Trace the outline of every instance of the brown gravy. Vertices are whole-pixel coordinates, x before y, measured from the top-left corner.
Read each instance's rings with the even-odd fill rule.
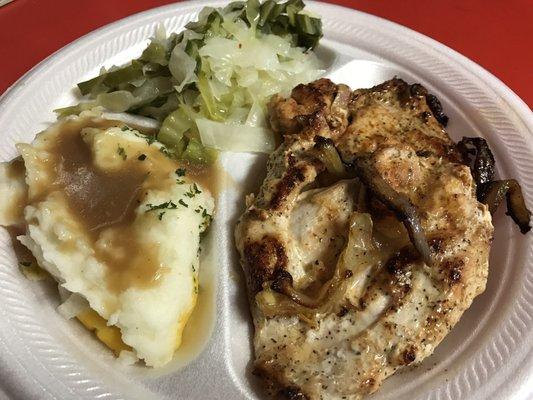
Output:
[[[81,224],[93,245],[96,257],[108,267],[106,283],[110,290],[121,292],[132,286],[147,286],[156,280],[159,268],[159,261],[155,252],[149,249],[143,249],[143,244],[138,241],[132,231],[132,225],[135,218],[135,208],[141,200],[142,186],[147,177],[147,172],[135,157],[124,161],[122,166],[116,170],[104,170],[95,164],[91,150],[81,136],[82,126],[78,123],[65,123],[50,150],[52,157],[52,175],[54,180],[51,189],[63,192],[70,211]],[[104,234],[109,246],[97,246],[96,243]]]
[[[67,198],[70,207],[83,222],[84,226],[88,231],[97,235],[104,229],[115,225],[131,223],[134,217],[134,212],[142,185],[147,175],[137,161],[124,161],[123,167],[116,171],[106,171],[99,168],[93,163],[91,151],[77,131],[72,132],[62,132],[52,150],[56,160],[56,184],[62,188]]]

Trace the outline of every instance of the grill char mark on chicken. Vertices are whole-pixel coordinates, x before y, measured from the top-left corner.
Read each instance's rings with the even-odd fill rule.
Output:
[[[420,84],[410,85],[397,78],[372,88],[355,90],[322,79],[295,88],[289,98],[274,96],[269,105],[271,127],[284,137],[283,143],[270,157],[266,179],[236,227],[236,242],[247,279],[250,303],[255,329],[254,344],[256,373],[264,379],[272,395],[292,399],[357,399],[378,389],[384,379],[403,366],[420,362],[429,355],[456,323],[475,297],[485,289],[489,248],[493,230],[490,215],[486,206],[477,202],[475,184],[460,152],[444,130],[442,109]],[[321,179],[329,168],[314,154],[316,143],[326,141],[334,146],[347,166],[364,154],[375,170],[393,189],[407,198],[417,211],[431,251],[432,265],[424,263],[411,244],[406,229],[382,203],[368,196],[358,179],[348,178],[324,187]],[[277,286],[291,284],[290,293],[301,293],[304,298],[317,299],[325,285],[333,281],[337,282],[327,294],[326,303],[311,307],[296,303]],[[368,256],[363,248],[357,255],[367,261],[352,260],[347,249],[351,236],[364,238],[364,229],[369,230]],[[371,214],[372,226],[360,227],[352,221],[365,221],[366,212]],[[333,278],[341,270],[341,279]]]

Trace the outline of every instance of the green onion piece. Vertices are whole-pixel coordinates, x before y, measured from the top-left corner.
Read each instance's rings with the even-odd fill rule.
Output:
[[[317,18],[310,17],[309,15],[303,14],[296,14],[296,26],[299,32],[306,34],[315,36],[319,36],[322,34],[321,27],[321,20]]]
[[[305,6],[305,5],[302,0],[289,0],[286,4],[286,12],[290,22],[292,26],[296,26],[296,22],[295,20],[296,16]]]
[[[98,105],[100,105],[113,112],[124,112],[131,108],[135,103],[135,98],[130,92],[122,90],[106,93],[102,93],[97,96],[96,101]]]
[[[199,49],[203,44],[201,40],[189,40],[185,48],[185,53],[189,55],[192,58],[196,60],[199,58]],[[194,71],[197,72],[199,71]]]
[[[98,77],[78,84],[79,88],[83,96],[89,93],[94,93],[93,89],[97,86],[100,82],[108,88],[111,89],[122,83],[126,83],[143,77],[143,65],[140,61],[133,60],[130,65],[106,73]]]
[[[161,104],[165,102],[167,96],[174,91],[174,86],[172,82],[170,77],[160,77],[162,76],[148,79],[139,87],[133,90],[132,94],[135,98],[136,106],[138,106],[150,104],[157,99],[163,97]]]
[[[210,20],[208,32],[207,30],[204,37],[207,38],[220,35],[221,31],[221,28],[222,18],[217,12]]]
[[[223,13],[225,14],[240,10],[243,10],[245,7],[246,2],[244,1],[236,1],[230,3],[223,9]]]
[[[151,62],[146,62],[143,66],[143,75],[148,78],[150,77],[165,76],[170,76],[167,65],[160,65],[159,63]]]
[[[190,139],[184,152],[182,153],[181,158],[182,158],[193,163],[202,164],[210,164],[216,160],[217,155],[216,150],[205,148],[198,140],[194,139]]]
[[[200,13],[198,21],[190,22],[184,26],[186,27],[184,28],[194,31],[198,33],[204,34],[209,29],[212,22],[219,14],[218,10],[211,7],[205,7]]]
[[[176,93],[171,93],[166,99],[164,103],[159,104],[155,101],[138,109],[137,112],[141,115],[146,116],[157,119],[159,121],[163,121],[170,113],[174,111],[178,108],[179,104],[178,98]]]
[[[268,22],[274,21],[285,9],[285,5],[276,3],[276,1],[272,0],[267,0],[261,5],[260,14],[258,25],[262,27]]]
[[[82,95],[86,95],[93,92],[98,93],[105,92],[108,88],[103,85],[103,82],[105,78],[106,74],[103,74],[89,80],[82,82],[78,83],[77,85]]]
[[[74,106],[71,106],[60,108],[53,110],[56,114],[57,114],[58,118],[63,118],[70,115],[77,115],[81,113],[83,111],[91,109],[97,105],[95,101],[89,101],[91,102],[86,102],[80,103]]]
[[[288,0],[285,4],[287,8],[287,13],[292,12],[288,9],[290,8],[296,13],[297,13],[304,9],[305,7],[303,0]]]
[[[290,22],[288,16],[282,14],[277,17],[275,21],[272,21],[269,31],[279,36],[283,36],[288,34],[289,32],[290,26]]]
[[[140,58],[141,60],[158,64],[164,66],[168,64],[167,51],[164,45],[160,43],[152,41],[148,46],[143,52]]]
[[[298,41],[298,45],[303,47],[312,49],[317,45],[319,40],[322,36],[322,24],[320,19],[311,17],[305,14],[296,14],[295,19],[295,25],[297,30],[299,34]]]
[[[181,107],[180,107],[165,118],[161,126],[157,138],[160,142],[173,149],[179,155],[183,152],[185,145],[184,140],[184,133],[192,127],[192,123]]]
[[[201,97],[203,103],[208,116],[213,120],[218,121],[224,121],[225,119],[226,110],[220,102],[217,102],[210,88],[208,80],[204,74],[199,74],[198,79],[197,86],[199,90]]]
[[[127,66],[107,73],[104,82],[105,85],[112,88],[122,83],[127,83],[127,82],[141,78],[143,75],[143,71],[142,69],[143,65],[140,61],[133,60],[131,64]]]
[[[260,4],[259,0],[248,0],[246,6],[246,17],[250,25],[251,26],[255,26],[260,16],[260,8],[261,4]]]

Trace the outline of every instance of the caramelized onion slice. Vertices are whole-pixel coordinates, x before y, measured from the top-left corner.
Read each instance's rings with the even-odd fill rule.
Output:
[[[457,145],[459,149],[463,149],[463,153],[466,162],[471,163],[470,158],[471,153],[475,153],[475,157],[471,168],[472,174],[477,185],[478,191],[478,199],[483,190],[484,186],[493,180],[495,172],[495,159],[485,139],[478,137],[466,138],[468,137],[464,137]]]
[[[284,270],[279,270],[270,287],[271,289],[288,297],[296,303],[302,306],[313,309],[320,307],[323,303],[324,298],[320,295],[315,298],[313,298],[299,291],[293,287],[293,279],[290,273]],[[325,291],[321,289],[331,286],[331,280],[321,287],[320,294]]]
[[[343,302],[351,281],[350,278],[371,267],[380,263],[382,254],[374,244],[372,220],[370,214],[354,212],[350,219],[350,228],[346,245],[339,257],[332,278],[325,282],[313,297],[305,294],[293,287],[293,278],[289,272],[281,270],[277,272],[270,286],[257,294],[256,299],[257,303],[264,315],[268,316],[277,315],[297,315],[303,321],[313,324],[317,314],[329,312]]]
[[[480,200],[484,203],[488,205],[490,213],[494,214],[502,200],[506,197],[507,203],[507,207],[508,213],[520,229],[521,233],[526,234],[531,228],[530,221],[531,213],[527,208],[524,199],[521,188],[517,181],[513,179],[507,180],[499,180],[488,183],[485,187]]]
[[[369,158],[365,157],[360,157],[355,159],[354,165],[356,173],[360,179],[367,187],[370,192],[387,207],[394,212],[398,219],[403,223],[407,230],[411,241],[425,263],[431,266],[431,251],[422,228],[419,216],[415,207],[406,196],[393,189],[390,185],[378,172]]]
[[[493,180],[495,168],[495,159],[485,139],[477,137],[469,138],[464,137],[458,144],[458,149],[462,152],[466,163],[471,164],[470,155],[475,154],[471,168],[472,174],[477,186],[477,197],[479,201],[488,205],[491,215],[495,213],[502,200],[506,197],[508,214],[518,226],[523,234],[529,232],[531,228],[530,223],[531,212],[527,209],[520,185],[515,179],[501,180]]]
[[[344,176],[346,172],[344,164],[332,140],[318,135],[315,139],[315,145],[312,151],[313,155],[321,161],[324,165],[329,173],[338,176]]]

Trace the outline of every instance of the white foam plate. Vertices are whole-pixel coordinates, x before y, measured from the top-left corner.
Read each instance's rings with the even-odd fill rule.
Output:
[[[233,244],[233,225],[243,206],[243,194],[257,189],[264,174],[265,158],[246,154],[225,154],[221,160],[233,181],[218,198],[218,213],[207,248],[215,263],[205,263],[202,279],[214,295],[205,297],[206,307],[214,309],[203,325],[189,330],[188,335],[211,337],[163,370],[155,371],[140,366],[121,367],[110,353],[76,322],[63,320],[54,309],[59,302],[56,288],[50,284],[29,281],[19,272],[7,233],[0,231],[0,397],[27,399],[177,399],[220,399],[261,398],[261,392],[249,369],[252,334],[245,293]],[[429,38],[387,21],[349,9],[309,1],[310,8],[323,16],[325,36],[320,53],[329,64],[328,75],[336,81],[349,84],[352,88],[372,86],[396,75],[410,82],[420,82],[440,98],[450,119],[448,130],[454,139],[478,135],[487,138],[495,154],[499,177],[516,177],[521,182],[528,204],[533,207],[533,116],[528,107],[504,84],[468,59]],[[431,357],[417,367],[392,376],[372,399],[532,399],[533,393],[533,233],[523,237],[501,210],[495,217],[496,229],[487,288]],[[224,3],[220,1],[195,1],[169,5],[126,18],[89,34],[60,50],[27,73],[0,100],[0,160],[5,161],[16,155],[14,143],[31,141],[35,134],[54,121],[53,109],[76,102],[75,84],[98,73],[99,67],[122,63],[138,56],[159,23],[163,23],[168,31],[180,30],[203,6]]]

